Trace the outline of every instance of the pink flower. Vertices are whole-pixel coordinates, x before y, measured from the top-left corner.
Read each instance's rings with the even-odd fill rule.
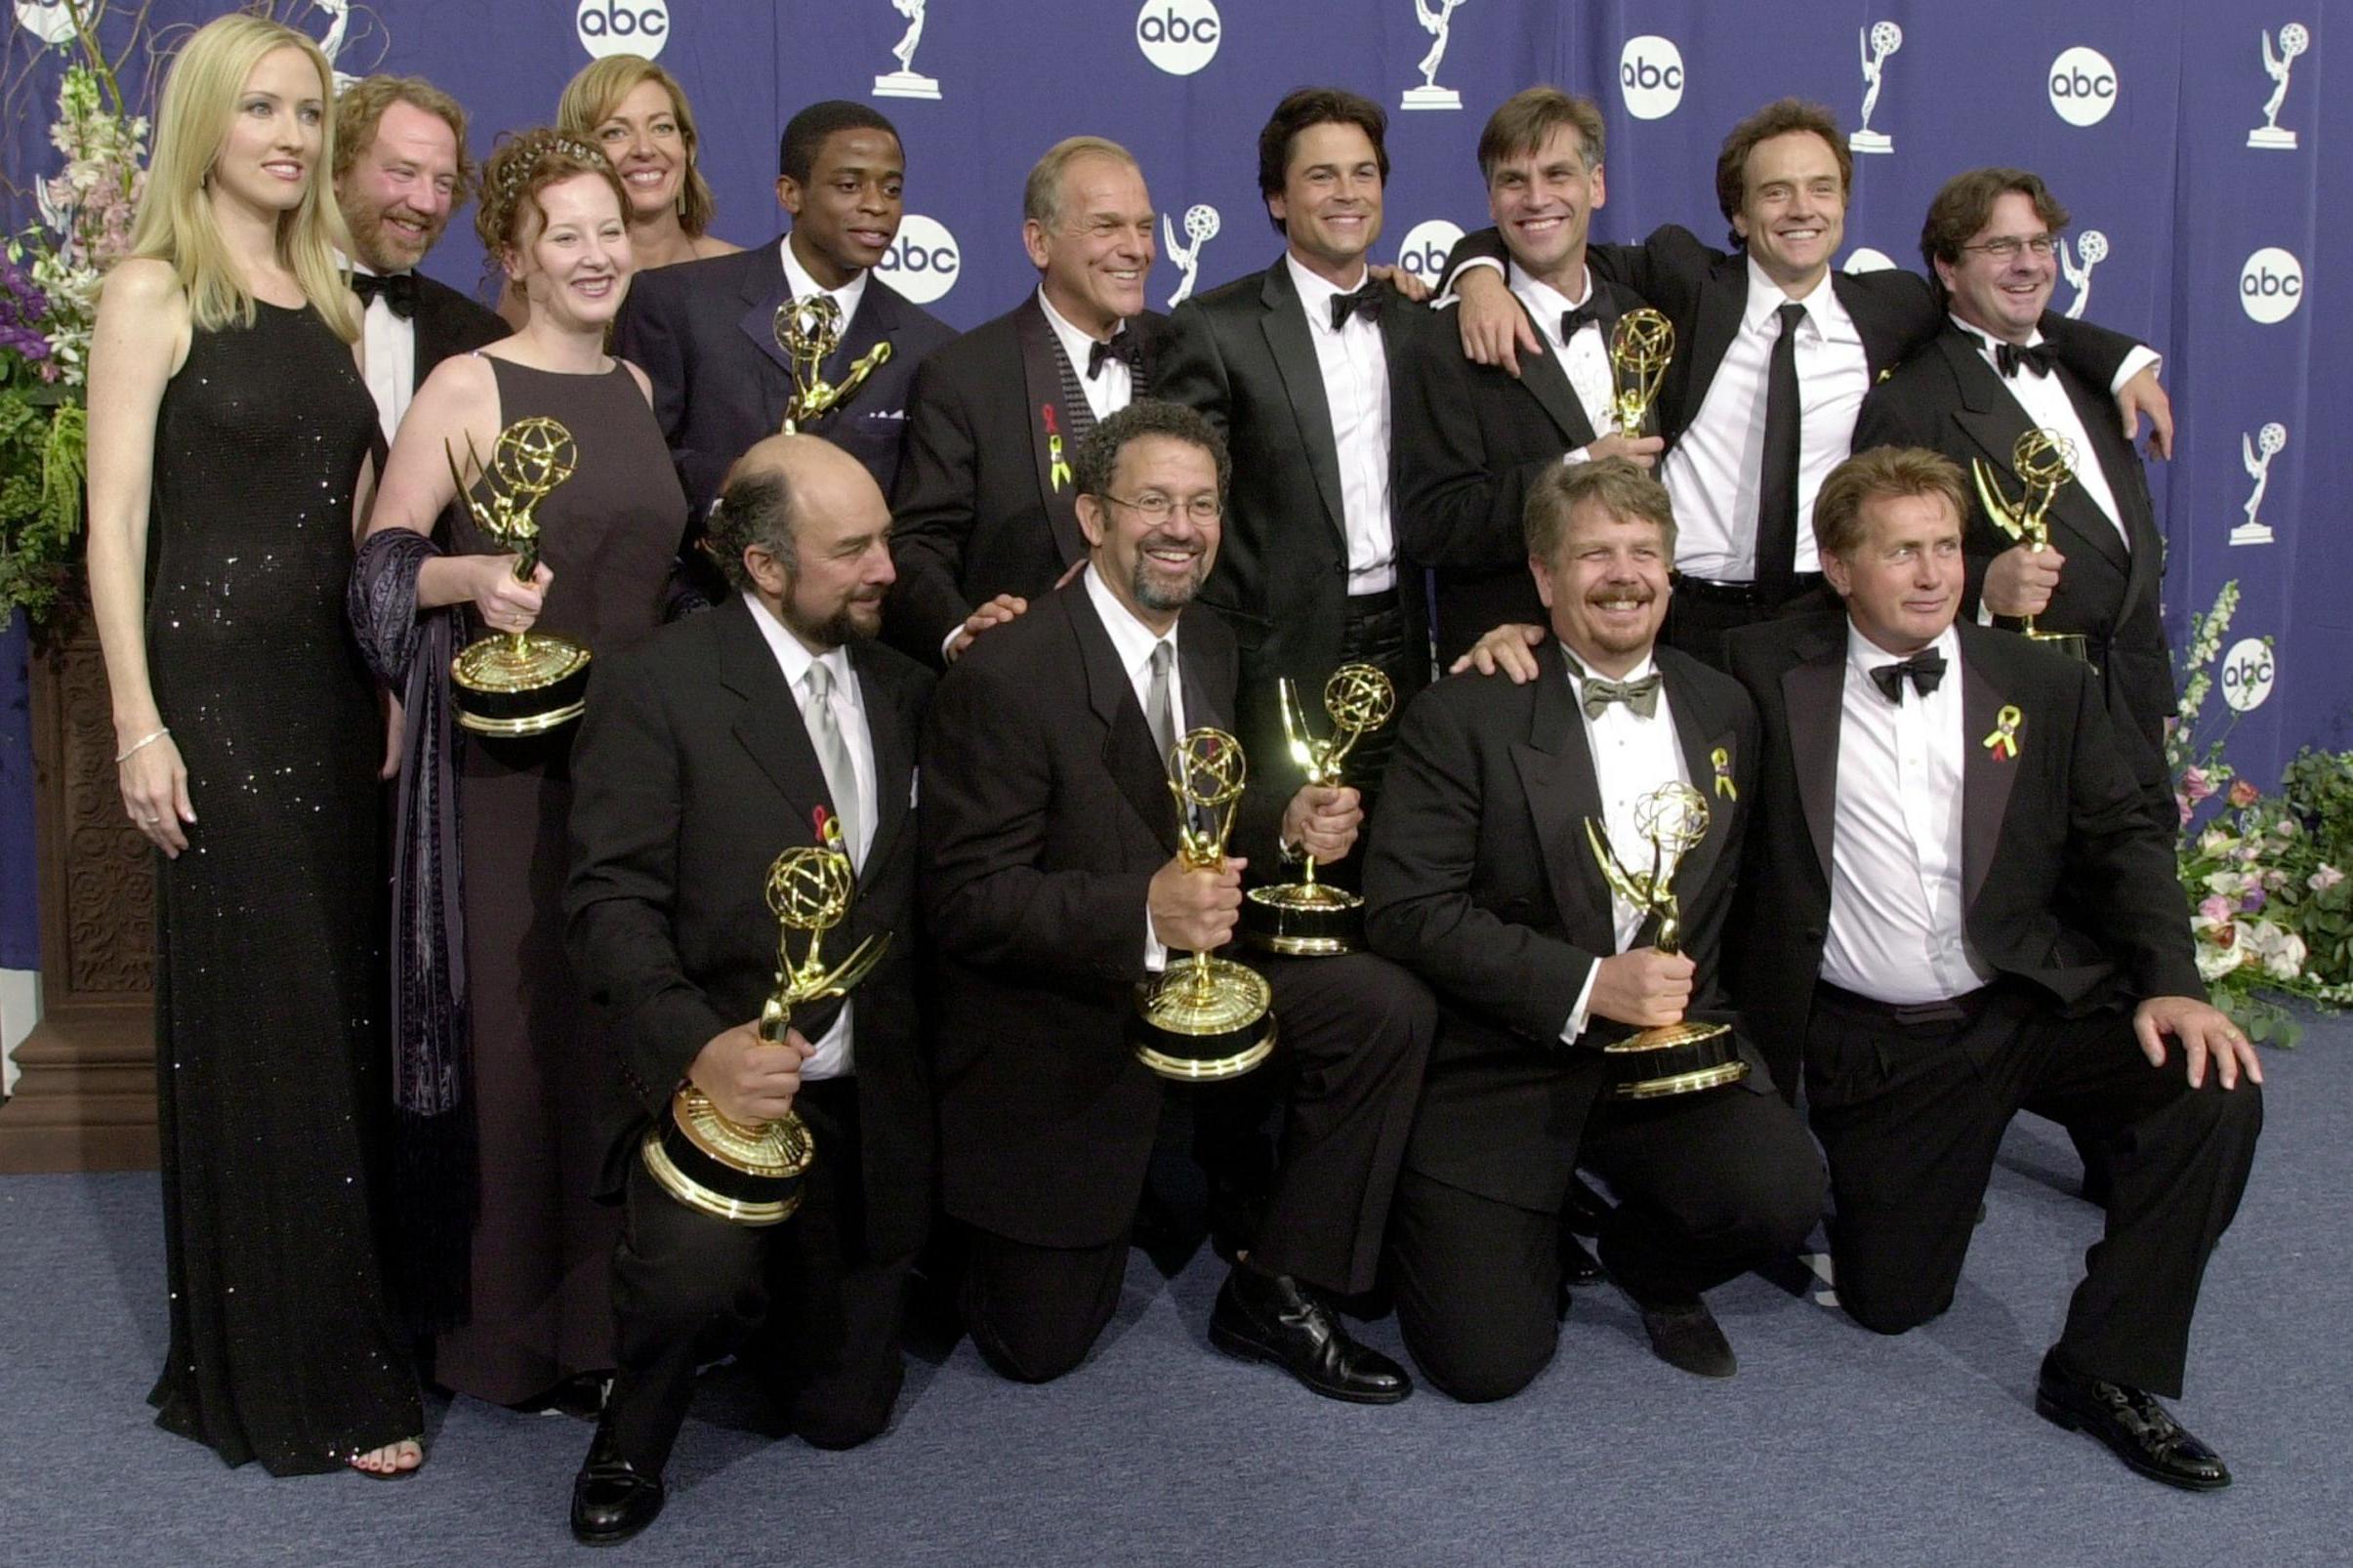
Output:
[[[2325,864],[2307,879],[2307,886],[2316,892],[2325,892],[2345,880],[2345,873],[2332,864]]]
[[[2192,806],[2214,795],[2215,790],[2203,766],[2192,764],[2183,770],[2176,797],[2186,800]]]
[[[2222,894],[2214,893],[2203,900],[2198,907],[2200,915],[2215,926],[2222,926],[2228,922],[2233,911],[2233,901]]]
[[[2244,808],[2254,805],[2260,798],[2260,794],[2250,782],[2243,779],[2232,782],[2227,799],[2232,807]]]

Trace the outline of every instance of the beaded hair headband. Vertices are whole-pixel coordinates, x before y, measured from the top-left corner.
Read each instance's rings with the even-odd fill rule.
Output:
[[[605,166],[607,161],[600,150],[587,144],[563,135],[545,137],[533,150],[533,156],[513,158],[500,170],[498,188],[501,196],[512,196],[527,183],[538,156],[554,152],[596,166]]]

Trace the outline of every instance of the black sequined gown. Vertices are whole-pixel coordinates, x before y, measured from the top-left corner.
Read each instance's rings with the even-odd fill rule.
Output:
[[[259,305],[253,327],[195,332],[186,364],[167,386],[158,414],[150,524],[148,661],[157,703],[188,768],[189,849],[159,865],[156,998],[159,1117],[170,1312],[169,1359],[151,1395],[159,1425],[209,1445],[232,1465],[256,1459],[277,1475],[334,1468],[351,1455],[420,1433],[422,1416],[408,1352],[386,1303],[374,1249],[363,1156],[381,1096],[384,943],[376,781],[383,727],[343,607],[353,555],[351,497],[378,415],[349,351],[314,312]]]

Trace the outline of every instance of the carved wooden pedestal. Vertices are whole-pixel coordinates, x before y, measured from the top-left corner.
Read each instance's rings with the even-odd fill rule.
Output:
[[[60,618],[45,649],[35,650],[30,674],[42,957],[43,1018],[15,1055],[21,1072],[15,1095],[0,1111],[0,1173],[152,1168],[157,1158],[152,985],[155,878],[151,850],[123,814],[113,761],[114,739],[102,653],[86,619]]]

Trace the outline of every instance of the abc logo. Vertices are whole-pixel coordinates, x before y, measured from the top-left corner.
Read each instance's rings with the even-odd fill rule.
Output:
[[[1896,264],[1884,253],[1871,247],[1857,247],[1848,257],[1843,266],[1843,270],[1850,275],[1881,270],[1894,269]]]
[[[2245,713],[2259,707],[2273,690],[2276,675],[2275,652],[2264,639],[2247,638],[2232,645],[2222,660],[2221,677],[2225,703],[2236,712]]]
[[[962,262],[956,238],[939,222],[920,214],[909,213],[903,216],[896,237],[877,268],[897,292],[917,304],[929,304],[948,293],[958,278]]]
[[[670,34],[670,18],[666,0],[581,0],[575,18],[580,44],[592,57],[602,58],[618,54],[635,55],[649,59],[659,55]]]
[[[1660,119],[1673,112],[1682,101],[1685,82],[1684,64],[1677,46],[1670,39],[1656,35],[1642,35],[1628,39],[1622,50],[1620,71],[1622,93],[1628,112],[1636,119]]]
[[[2104,121],[2115,105],[2119,91],[2119,80],[2113,64],[2104,55],[2087,47],[2076,46],[2063,51],[2052,62],[2046,84],[2052,108],[2064,121],[2081,128]]]
[[[1135,36],[1142,53],[1153,65],[1170,75],[1188,75],[1203,69],[1216,55],[1222,30],[1218,12],[1211,0],[1147,0],[1137,14]]]
[[[62,0],[17,0],[15,11],[20,26],[46,44],[59,45],[70,42],[76,35],[73,14]]]
[[[1411,227],[1401,243],[1396,264],[1404,270],[1435,287],[1445,270],[1447,259],[1453,248],[1463,237],[1463,231],[1458,226],[1444,220],[1429,220]]]
[[[2240,301],[2247,314],[2258,323],[2277,324],[2294,313],[2300,304],[2303,286],[2302,268],[2296,257],[2280,247],[2266,247],[2251,254],[2245,263],[2240,276]]]

